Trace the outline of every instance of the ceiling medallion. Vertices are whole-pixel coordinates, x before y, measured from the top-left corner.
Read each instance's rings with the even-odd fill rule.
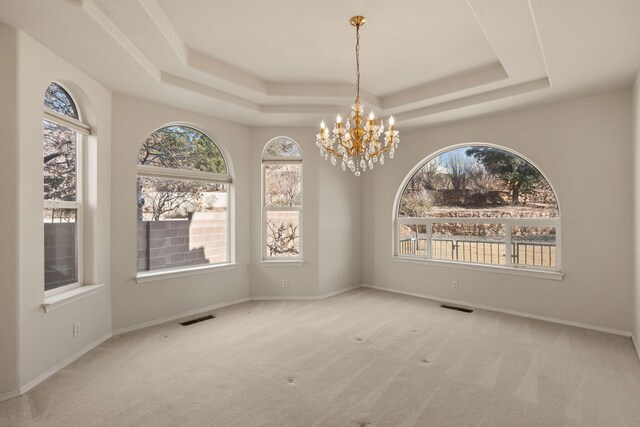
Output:
[[[335,125],[330,132],[322,120],[320,133],[316,135],[316,146],[320,148],[320,153],[327,161],[330,157],[331,164],[336,166],[338,159],[342,161],[341,165],[343,170],[349,169],[357,176],[368,169],[373,169],[375,163],[384,164],[384,153],[388,153],[389,157],[393,158],[399,142],[399,132],[394,129],[394,121],[393,116],[389,116],[389,129],[385,132],[382,120],[376,120],[372,110],[365,123],[363,119],[364,109],[360,102],[360,66],[359,61],[360,41],[359,28],[367,22],[364,16],[355,16],[350,19],[350,24],[356,28],[356,93],[355,104],[351,106],[352,112],[343,125],[341,115],[337,116]],[[384,138],[382,142],[377,141],[384,132]]]

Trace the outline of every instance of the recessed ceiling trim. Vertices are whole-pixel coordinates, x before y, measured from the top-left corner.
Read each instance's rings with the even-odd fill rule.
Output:
[[[266,94],[266,85],[264,81],[245,71],[187,47],[156,0],[138,0],[145,12],[168,43],[172,48],[182,63],[188,67],[219,78],[229,82],[237,84],[245,88],[251,89],[261,94]]]
[[[187,65],[188,57],[188,50],[180,37],[164,12],[155,0],[139,0],[139,2],[147,14],[180,59],[183,64]]]
[[[258,104],[248,100],[219,90],[206,85],[195,82],[192,80],[181,78],[181,77],[166,73],[161,73],[161,82],[182,89],[230,103],[253,111],[260,112],[262,107]]]
[[[244,89],[250,89],[264,95],[267,95],[266,83],[260,79],[245,71],[237,68],[212,57],[190,49],[188,49],[187,60],[187,66],[191,68],[240,86]]]
[[[534,79],[549,75],[547,69],[532,11],[528,0],[495,0],[491,1],[479,0],[466,0],[487,40],[499,59],[508,75],[521,81]]]
[[[491,64],[446,77],[435,81],[430,82],[400,91],[396,93],[382,98],[382,108],[387,109],[405,107],[441,96],[474,88],[479,86],[504,80],[509,77],[501,63],[498,61]]]
[[[267,95],[271,97],[298,97],[303,98],[307,97],[318,98],[354,98],[354,88],[353,84],[339,83],[267,83]],[[361,99],[370,105],[380,109],[382,104],[380,98],[366,91],[361,90]]]
[[[339,111],[341,107],[333,105],[261,105],[261,113],[272,114],[336,114],[336,111]]]
[[[144,54],[120,29],[111,19],[107,17],[97,5],[92,0],[83,0],[81,4],[82,9],[98,24],[115,40],[138,62],[159,82],[161,78],[161,72]]]
[[[398,120],[409,120],[444,112],[501,99],[539,90],[550,88],[549,78],[544,78],[535,80],[482,93],[418,109],[398,114]]]
[[[539,49],[544,65],[546,74],[549,78],[551,85],[551,76],[550,76],[548,64],[546,56],[544,52],[544,49],[541,37],[539,27],[537,23],[536,17],[532,7],[531,0],[528,0],[527,2],[532,21]]]

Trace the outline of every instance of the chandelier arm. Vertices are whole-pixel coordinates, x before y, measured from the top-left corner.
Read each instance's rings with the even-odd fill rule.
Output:
[[[341,156],[337,151],[332,148],[328,148],[324,146],[323,145],[324,150],[340,158],[341,158]]]
[[[350,148],[346,145],[342,143],[339,144],[346,150],[346,151],[349,156],[351,156]]]
[[[379,149],[370,155],[370,157],[374,157],[377,156],[382,153],[390,151],[393,144],[391,141],[389,144],[383,146]]]
[[[338,144],[339,144],[346,150],[350,157],[352,154],[352,152],[350,148],[341,141],[343,140],[338,139]]]

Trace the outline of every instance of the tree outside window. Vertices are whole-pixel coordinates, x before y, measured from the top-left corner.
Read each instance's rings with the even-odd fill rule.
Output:
[[[292,140],[288,138],[276,138],[267,144],[264,150],[262,163],[263,175],[263,204],[264,208],[263,235],[263,258],[268,259],[300,259],[302,255],[301,239],[302,211],[302,158],[299,146]]]
[[[200,265],[225,263],[230,261],[228,192],[231,181],[225,159],[217,145],[204,133],[192,127],[181,125],[171,125],[157,130],[148,136],[142,145],[138,157],[137,201],[138,235],[137,267],[140,272],[167,269],[182,269]]]
[[[468,263],[488,264],[511,267],[559,270],[558,238],[560,226],[558,205],[555,194],[549,183],[539,170],[524,158],[508,150],[493,146],[473,145],[452,148],[428,159],[408,180],[402,191],[398,206],[396,255]]]

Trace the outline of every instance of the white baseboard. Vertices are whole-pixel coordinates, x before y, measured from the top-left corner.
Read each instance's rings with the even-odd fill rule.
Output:
[[[631,336],[632,342],[637,353],[639,358],[640,358],[640,343],[633,333]]]
[[[359,288],[361,285],[337,290],[329,293],[316,296],[268,296],[244,297],[229,301],[213,305],[202,307],[173,315],[164,317],[141,323],[117,329],[113,331],[113,336],[156,325],[217,309],[232,305],[249,301],[293,300],[312,300],[323,299]]]
[[[101,337],[88,345],[54,365],[37,377],[26,384],[19,389],[19,396],[27,392],[41,383],[79,358],[112,337],[112,333],[110,332]]]
[[[20,391],[17,389],[7,392],[1,393],[0,396],[0,403],[17,397],[20,396]]]
[[[290,300],[320,300],[357,289],[363,286],[362,285],[339,289],[331,292],[319,295],[305,296],[252,296],[250,299],[253,301],[267,301]]]
[[[507,314],[522,317],[545,321],[560,324],[577,327],[629,337],[632,336],[631,332],[614,329],[578,322],[545,316],[532,314],[485,305],[456,300],[448,299],[436,296],[399,290],[391,288],[363,284],[364,287],[422,298],[431,300],[464,306],[479,309]]]
[[[118,329],[107,334],[56,364],[34,379],[23,386],[18,390],[7,392],[0,394],[0,402],[14,398],[26,393],[88,352],[104,342],[112,336],[177,319],[204,312],[243,302],[249,301],[250,297],[244,297],[239,299],[200,308],[174,315],[165,317],[151,321]]]
[[[243,297],[237,299],[217,304],[198,308],[184,312],[133,325],[117,329],[113,331],[113,336],[156,325],[175,320],[209,311],[240,303],[246,302],[251,299],[248,297]]]

